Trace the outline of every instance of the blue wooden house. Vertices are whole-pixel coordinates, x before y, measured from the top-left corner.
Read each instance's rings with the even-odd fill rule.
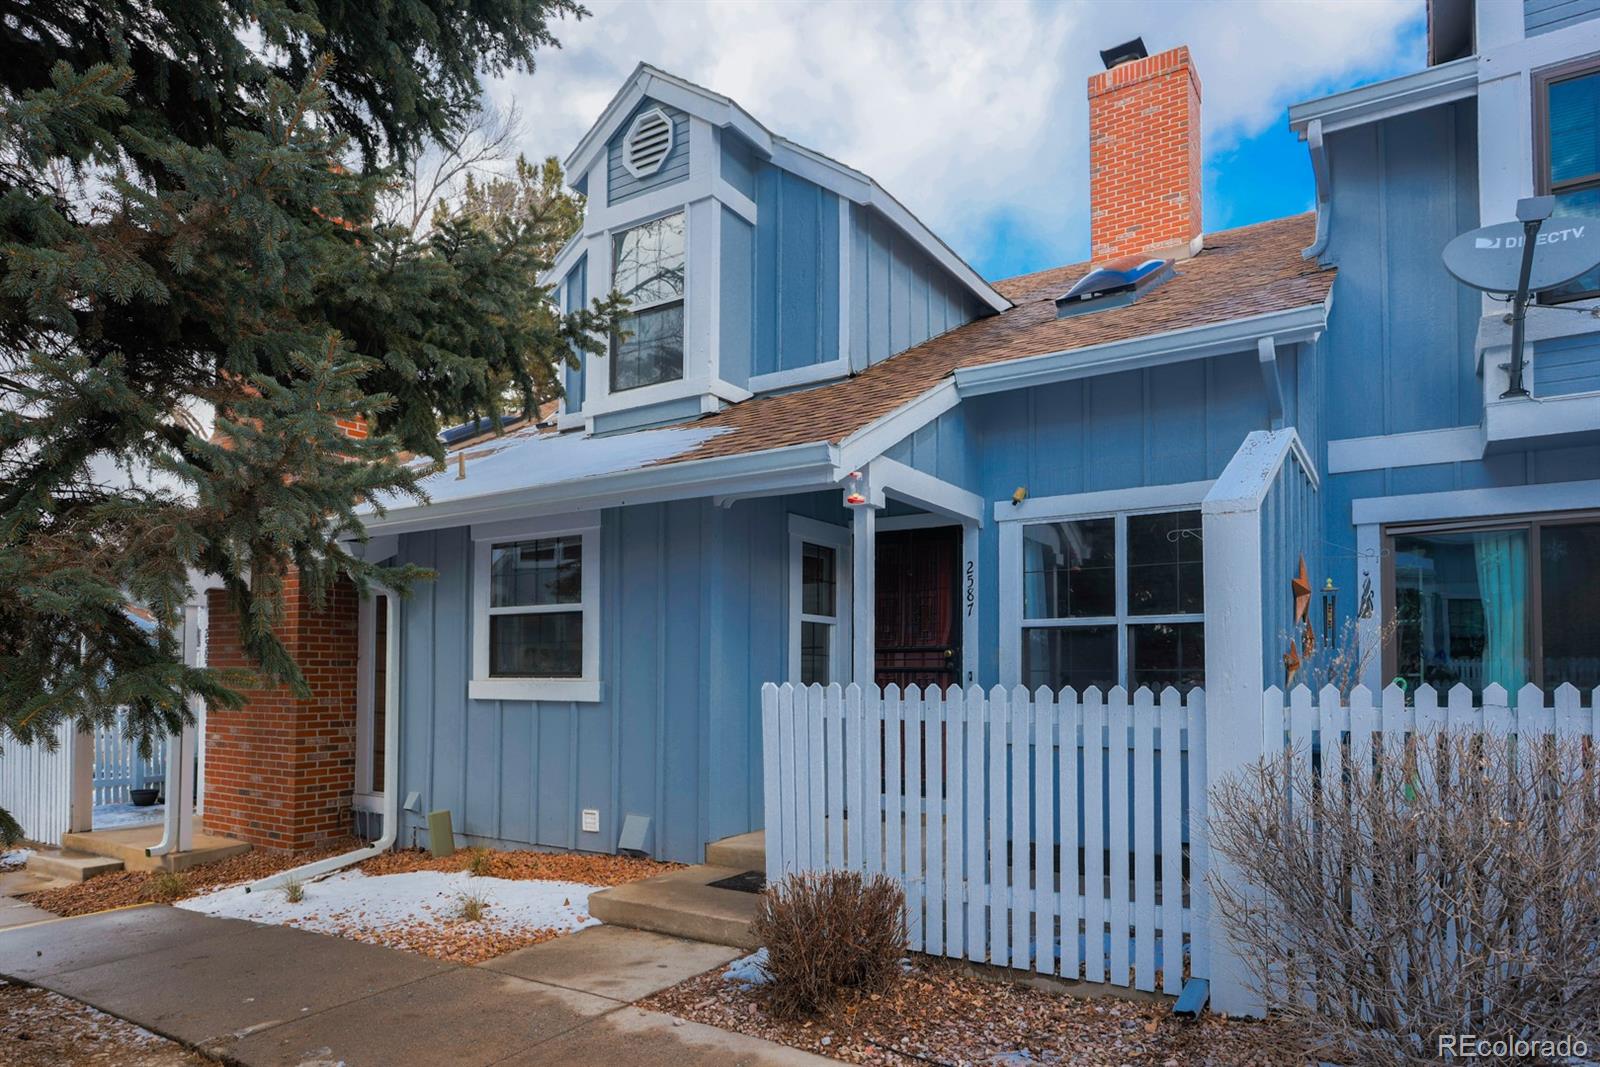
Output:
[[[1438,252],[1458,232],[1511,217],[1517,197],[1554,190],[1567,214],[1600,214],[1600,28],[1594,4],[1433,2],[1427,69],[1293,108],[1317,180],[1314,212],[1208,233],[1200,220],[1200,79],[1185,47],[1150,56],[1135,42],[1090,81],[1092,258],[1019,278],[986,281],[870,176],[782,137],[730,99],[644,64],[633,73],[566,161],[588,215],[553,271],[568,308],[615,288],[631,299],[630,319],[603,355],[570,372],[553,418],[468,444],[426,486],[432,500],[373,520],[371,552],[432,567],[439,576],[397,607],[397,627],[364,622],[364,667],[397,677],[403,841],[424,832],[423,812],[448,807],[462,833],[484,843],[614,851],[623,843],[665,858],[697,862],[707,842],[762,826],[760,685],[781,682],[1206,688],[1213,715],[1227,691],[1283,683],[1309,624],[1323,649],[1353,620],[1370,680],[1595,686],[1600,655],[1600,319],[1590,315],[1600,278],[1585,278],[1530,312],[1532,396],[1502,399],[1508,340],[1501,307],[1449,278]],[[1302,560],[1312,610],[1295,615]]]

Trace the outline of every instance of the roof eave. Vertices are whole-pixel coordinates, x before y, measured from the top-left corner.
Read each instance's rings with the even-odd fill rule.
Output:
[[[745,453],[678,462],[669,461],[560,483],[509,489],[437,503],[388,508],[383,515],[370,514],[363,521],[368,534],[399,534],[457,526],[494,519],[569,512],[761,490],[805,491],[833,486],[838,468],[836,447],[827,442],[815,442]]]
[[[953,373],[960,396],[964,398],[1251,350],[1265,336],[1282,345],[1314,340],[1325,330],[1332,297],[1332,288],[1323,300],[1286,309],[1187,328],[957,370]]]
[[[1311,120],[1320,120],[1323,134],[1365,124],[1475,96],[1478,89],[1478,64],[1476,56],[1468,56],[1410,74],[1291,106],[1289,110],[1289,126],[1303,137]]]

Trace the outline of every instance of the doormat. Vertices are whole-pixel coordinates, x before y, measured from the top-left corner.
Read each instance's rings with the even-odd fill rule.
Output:
[[[766,886],[766,881],[763,873],[759,871],[748,871],[739,874],[727,877],[708,883],[710,887],[719,888],[748,893],[762,893]]]

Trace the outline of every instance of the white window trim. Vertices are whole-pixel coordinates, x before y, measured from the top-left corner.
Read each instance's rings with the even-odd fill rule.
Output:
[[[600,674],[600,609],[601,579],[600,512],[580,513],[473,525],[470,532],[474,543],[473,578],[473,668],[468,687],[470,700],[598,702],[603,698]],[[580,609],[582,613],[583,669],[580,678],[492,678],[489,673],[490,555],[494,543],[581,534],[582,566]],[[571,605],[563,605],[561,610],[571,611]]]
[[[788,518],[790,539],[788,597],[788,678],[794,684],[800,684],[802,622],[825,622],[835,626],[829,657],[838,684],[848,684],[852,677],[852,641],[853,611],[852,586],[852,534],[849,528],[790,514]],[[836,551],[836,616],[831,618],[803,614],[803,546],[808,543],[831,547]]]
[[[375,632],[375,596],[393,598],[393,592],[381,587],[375,587],[372,596],[362,597],[358,604],[358,632],[356,766],[353,806],[358,810],[381,813],[384,793],[373,788],[372,748],[374,719],[372,672]],[[392,645],[396,638],[392,612],[393,605],[390,599],[388,609],[391,613],[387,639]],[[391,680],[386,697],[391,708],[395,688]],[[394,657],[389,654],[387,666],[391,671],[394,666]]]
[[[684,287],[680,296],[638,304],[630,302],[622,314],[623,318],[678,303],[683,308],[680,374],[678,378],[620,390],[612,388],[615,334],[606,339],[604,362],[600,366],[604,378],[602,400],[607,401],[617,397],[617,409],[628,409],[650,401],[646,391],[680,388],[697,377],[690,369],[691,353],[690,297],[693,286],[691,262],[696,258],[691,252],[696,230],[692,224],[690,204],[678,203],[674,206],[608,229],[604,236],[610,289],[616,289],[616,243],[618,238],[630,231],[676,215],[683,216],[684,234]],[[600,413],[600,408],[585,408],[587,414]],[[703,392],[703,383],[700,388],[692,389],[691,393]]]
[[[993,510],[999,525],[1000,647],[1000,679],[1007,687],[1021,684],[1022,642],[1024,628],[1065,628],[1100,625],[1117,627],[1117,683],[1128,689],[1129,673],[1127,625],[1206,622],[1207,614],[1130,615],[1127,610],[1127,517],[1198,509],[1213,483],[1208,481],[1029,499],[1014,507],[1011,501],[996,501]],[[1064,619],[1025,619],[1023,612],[1023,526],[1085,519],[1114,518],[1116,564],[1115,568],[1115,615]]]

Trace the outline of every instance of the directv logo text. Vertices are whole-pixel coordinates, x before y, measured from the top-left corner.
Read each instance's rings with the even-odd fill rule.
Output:
[[[1474,241],[1474,249],[1479,250],[1506,249],[1522,248],[1525,243],[1524,236],[1515,234],[1504,237],[1477,237]],[[1577,226],[1537,233],[1535,241],[1536,246],[1581,239],[1587,227]]]

